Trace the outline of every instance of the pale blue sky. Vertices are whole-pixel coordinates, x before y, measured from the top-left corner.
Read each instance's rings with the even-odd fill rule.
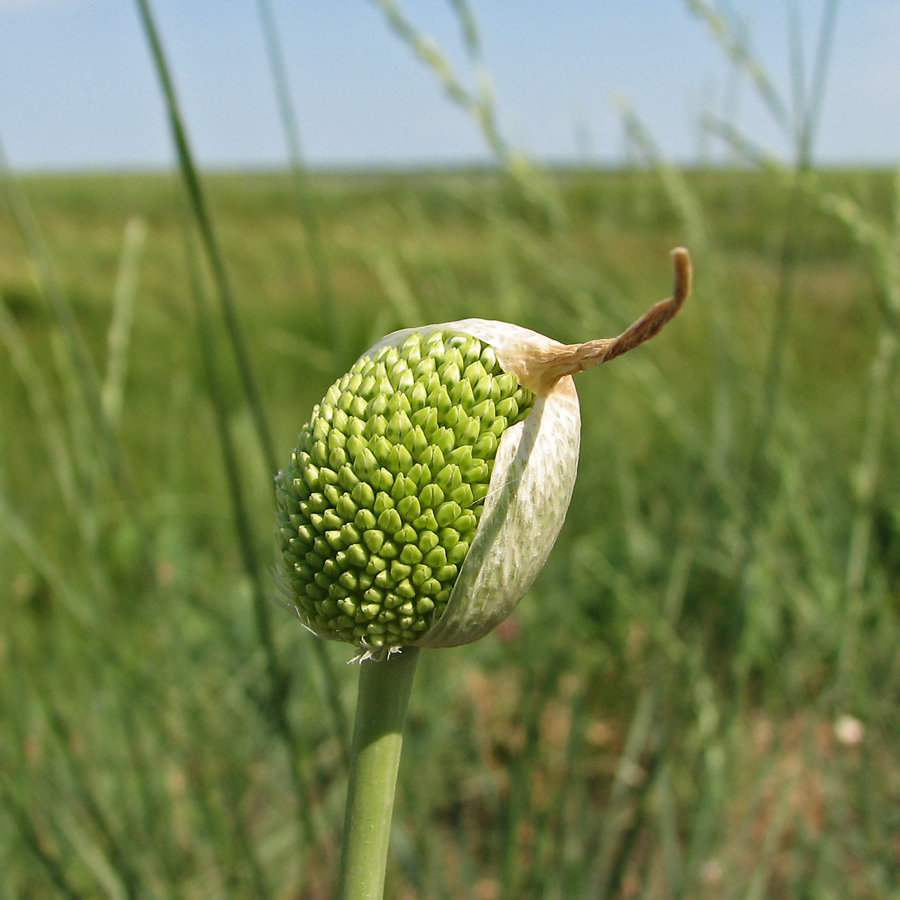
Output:
[[[625,96],[668,155],[689,162],[703,147],[696,121],[703,110],[722,112],[729,96],[738,121],[756,141],[783,154],[788,146],[745,83],[735,93],[732,73],[707,31],[682,0],[507,0],[473,0],[505,133],[510,143],[542,161],[620,161],[624,142],[615,100]],[[128,0],[0,0],[0,140],[16,169],[161,166],[173,160],[161,100],[133,3]],[[435,80],[388,29],[371,0],[272,0],[288,65],[306,158],[314,165],[402,165],[467,162],[488,158],[485,146],[473,124],[445,97]],[[278,165],[285,153],[255,0],[153,0],[195,150],[204,166]],[[895,163],[900,156],[900,6],[899,0],[845,0],[841,7],[815,157],[821,162]],[[789,101],[787,5],[780,0],[729,0],[747,22],[760,57]],[[448,0],[402,0],[401,8],[466,70],[458,32]],[[810,49],[823,5],[820,0],[796,0]]]

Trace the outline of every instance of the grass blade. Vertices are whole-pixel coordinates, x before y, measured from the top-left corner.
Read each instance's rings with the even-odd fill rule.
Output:
[[[149,0],[135,0],[162,90],[179,165],[191,208],[213,278],[242,386],[252,415],[265,462],[271,475],[279,469],[273,442],[241,324],[238,316],[233,292],[205,196],[189,143],[170,71],[151,9]]]
[[[141,219],[131,218],[126,225],[122,252],[113,300],[113,314],[107,337],[108,352],[106,374],[101,390],[101,396],[104,409],[113,429],[117,429],[120,419],[137,284],[138,269],[147,233],[146,225]]]
[[[339,326],[338,309],[332,286],[319,220],[302,152],[299,128],[291,95],[289,80],[274,13],[270,0],[256,0],[276,94],[283,133],[288,150],[289,164],[296,196],[298,212],[305,231],[308,253],[313,270],[314,282],[325,327],[325,333],[335,360],[343,361],[345,352],[343,331]]]

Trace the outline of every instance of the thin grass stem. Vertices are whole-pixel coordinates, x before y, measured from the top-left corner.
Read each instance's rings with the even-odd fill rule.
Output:
[[[41,431],[43,441],[63,503],[78,525],[83,537],[87,537],[83,516],[75,515],[80,493],[80,486],[76,477],[76,465],[71,456],[70,443],[66,438],[64,428],[56,409],[47,380],[41,368],[37,363],[17,322],[4,303],[0,301],[0,340],[6,348],[10,359],[25,390],[34,420]]]
[[[844,614],[846,626],[842,629],[838,665],[838,676],[841,683],[846,684],[855,678],[859,662],[860,640],[863,634],[862,619],[865,607],[864,584],[870,561],[870,545],[872,536],[873,508],[880,471],[891,384],[896,376],[900,346],[897,335],[884,328],[878,350],[871,366],[871,377],[862,447],[855,479],[856,509],[850,534],[844,585]]]
[[[109,817],[101,806],[99,799],[89,783],[88,777],[81,763],[70,750],[74,743],[72,731],[42,684],[38,688],[45,714],[56,737],[61,752],[71,777],[75,795],[86,815],[87,820],[92,822],[102,842],[108,866],[116,874],[127,899],[136,900],[141,895],[139,874],[133,864],[132,855],[127,852]],[[39,680],[32,671],[32,683],[39,684]]]
[[[272,474],[278,470],[277,457],[243,331],[238,315],[234,295],[226,269],[217,234],[214,228],[177,99],[174,84],[157,27],[148,0],[135,0],[163,94],[180,170],[216,289],[242,386],[253,418],[257,435],[268,471]]]
[[[685,0],[686,7],[704,22],[723,52],[735,67],[745,72],[774,120],[783,133],[789,137],[792,133],[792,118],[778,91],[765,70],[758,61],[748,39],[744,25],[733,13],[727,16],[716,5],[704,0]]]
[[[210,317],[190,237],[186,234],[185,239],[188,252],[188,263],[202,358],[227,479],[234,523],[243,566],[250,580],[253,593],[253,607],[257,634],[263,650],[268,683],[269,710],[287,754],[302,829],[311,847],[316,845],[321,832],[315,823],[314,813],[309,803],[309,781],[301,769],[301,744],[290,722],[288,711],[290,679],[278,656],[271,619],[271,607],[265,591],[263,569],[258,556],[238,464],[236,449],[229,429],[227,410],[217,364]]]
[[[553,225],[561,225],[565,219],[564,209],[551,181],[543,176],[525,156],[511,147],[501,131],[493,91],[483,57],[475,19],[466,0],[449,0],[458,19],[469,62],[474,72],[475,88],[468,87],[458,75],[441,49],[431,37],[419,30],[401,9],[396,0],[372,0],[382,12],[389,27],[439,81],[449,99],[463,109],[478,129],[488,148],[525,197],[542,210]]]
[[[344,350],[343,332],[339,326],[337,302],[334,294],[319,220],[301,146],[300,131],[291,94],[289,78],[271,0],[256,0],[274,85],[297,203],[298,212],[305,231],[308,255],[312,266],[314,282],[325,327],[326,336],[332,353],[337,361],[342,361]]]
[[[270,431],[237,311],[233,293],[188,139],[161,40],[148,0],[136,0],[145,32],[163,92],[182,177],[184,181],[191,210],[197,226],[216,289],[242,386],[250,409],[268,473],[272,476],[279,468]],[[235,505],[236,515],[241,522],[239,529],[241,548],[254,588],[254,606],[258,627],[274,685],[285,682],[273,690],[283,699],[278,701],[280,727],[286,737],[290,730],[286,711],[283,707],[288,689],[287,675],[276,662],[267,602],[262,584],[262,575],[255,551],[248,546],[252,533],[244,511],[239,514]],[[330,702],[341,734],[346,735],[345,719],[332,672],[324,663],[322,653],[315,651],[329,691]],[[234,470],[229,476],[234,501],[240,483],[235,459]],[[201,341],[209,338],[209,322],[207,317],[201,327]],[[227,427],[220,424],[220,438],[226,439]],[[198,274],[194,279],[196,292],[199,283]],[[346,737],[342,736],[342,746],[346,747]],[[204,358],[213,359],[204,350]],[[222,446],[227,459],[231,456]],[[239,508],[244,509],[242,499]]]
[[[147,225],[140,218],[131,218],[126,225],[118,273],[113,299],[113,314],[107,336],[108,351],[106,372],[101,391],[102,403],[111,427],[116,430],[120,420],[137,288],[138,271],[147,232]]]
[[[144,548],[145,558],[149,558],[152,541],[137,500],[132,479],[126,468],[117,439],[103,406],[100,382],[96,367],[64,289],[58,278],[42,235],[27,199],[15,181],[0,145],[0,187],[37,273],[39,288],[62,338],[64,347],[62,376],[65,388],[70,389],[72,398],[81,408],[72,411],[81,415],[86,423],[83,430],[91,430],[91,435],[79,435],[97,446],[100,458],[105,464],[122,499],[125,512],[141,536],[140,546]],[[91,453],[86,464],[95,469],[97,460]]]
[[[30,815],[17,799],[8,783],[7,775],[0,773],[0,795],[4,800],[4,805],[12,817],[23,841],[39,862],[60,896],[72,900],[86,900],[91,895],[83,893],[73,884],[67,873],[65,865],[46,848],[46,842],[38,832]]]

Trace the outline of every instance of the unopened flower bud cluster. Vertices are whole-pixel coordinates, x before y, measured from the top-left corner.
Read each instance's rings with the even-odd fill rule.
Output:
[[[535,395],[499,366],[492,346],[467,334],[440,330],[410,336],[398,347],[389,345],[362,359],[330,388],[301,433],[289,466],[277,478],[277,509],[283,573],[302,619],[320,635],[374,648],[403,646],[417,641],[441,616],[477,529],[500,438],[509,427],[525,419],[535,402]]]

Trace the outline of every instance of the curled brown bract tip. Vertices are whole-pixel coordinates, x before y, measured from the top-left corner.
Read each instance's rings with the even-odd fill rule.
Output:
[[[679,310],[690,293],[692,270],[690,256],[686,248],[680,247],[671,251],[675,270],[673,296],[656,304],[619,336],[611,341],[600,341],[596,343],[609,343],[596,362],[600,363],[608,361],[638,346],[656,335],[662,328]],[[585,347],[594,342],[588,342]]]
[[[692,268],[690,255],[686,248],[678,247],[671,251],[674,268],[674,288],[672,297],[657,303],[620,335],[614,338],[592,340],[582,344],[562,345],[547,349],[539,359],[531,359],[529,366],[528,379],[542,387],[544,392],[563,376],[572,375],[613,359],[633,349],[656,335],[679,310],[691,292]]]

